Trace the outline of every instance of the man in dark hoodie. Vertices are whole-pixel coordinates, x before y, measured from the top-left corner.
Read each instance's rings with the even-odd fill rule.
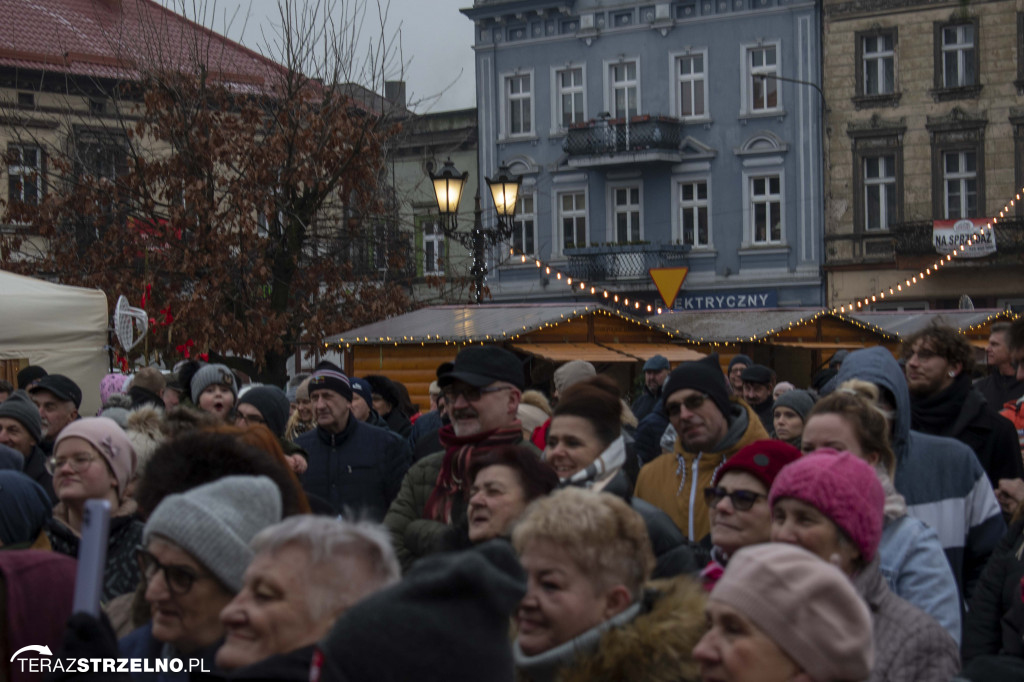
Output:
[[[1016,431],[1011,423],[996,412],[996,406],[988,405],[980,392],[972,387],[971,374],[974,350],[963,336],[950,326],[933,323],[904,339],[903,354],[906,360],[905,372],[910,393],[912,414],[911,427],[921,432],[955,438],[972,448],[988,476],[993,488],[997,487],[1000,480],[1024,477],[1024,469]]]
[[[968,598],[990,555],[999,542],[1006,528],[1000,509],[983,468],[970,448],[954,439],[920,433],[911,429],[911,405],[906,380],[893,355],[883,347],[872,347],[852,352],[843,362],[833,386],[837,387],[847,380],[858,379],[876,384],[880,390],[882,407],[891,413],[891,444],[897,460],[894,482],[895,488],[906,500],[908,514],[921,520],[937,533],[964,599]]]

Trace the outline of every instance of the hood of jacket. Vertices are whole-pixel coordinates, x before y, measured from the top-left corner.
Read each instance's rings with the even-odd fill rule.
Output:
[[[843,362],[836,379],[835,388],[850,379],[858,379],[870,382],[889,391],[894,397],[896,410],[891,439],[894,452],[899,460],[904,458],[908,452],[911,418],[910,397],[903,370],[890,352],[880,345],[855,351],[849,354]]]

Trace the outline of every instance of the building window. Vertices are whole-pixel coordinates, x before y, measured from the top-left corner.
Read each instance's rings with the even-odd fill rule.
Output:
[[[957,219],[983,216],[985,211],[984,132],[987,120],[983,118],[974,118],[955,107],[950,114],[927,117],[926,128],[930,134],[932,145],[933,211],[935,219]]]
[[[521,194],[518,198],[514,221],[511,245],[517,254],[536,255],[536,227],[535,200],[533,194]]]
[[[753,112],[773,111],[779,108],[779,101],[778,82],[775,78],[778,72],[777,47],[773,45],[753,48],[749,48],[747,52],[747,65],[749,93],[748,111]]]
[[[587,245],[587,218],[586,195],[584,191],[563,193],[558,196],[558,218],[561,226],[562,248],[579,248]]]
[[[694,247],[706,247],[710,245],[708,183],[703,180],[680,183],[679,188],[680,223],[682,243]]]
[[[557,108],[556,119],[563,130],[574,124],[584,122],[586,118],[584,103],[584,75],[582,67],[572,67],[555,71],[556,95],[555,99]]]
[[[777,175],[750,177],[750,212],[753,243],[758,245],[782,243],[782,232],[781,209],[782,205],[781,188],[781,178]]]
[[[615,242],[622,244],[638,242],[642,240],[641,212],[641,191],[639,186],[625,186],[612,188],[612,213],[614,224]]]
[[[533,104],[530,74],[521,74],[507,77],[505,81],[506,109],[507,132],[509,136],[524,136],[533,134]]]
[[[30,145],[9,145],[8,150],[8,198],[10,202],[18,202],[30,205],[37,205],[43,193],[43,168],[42,164],[43,156],[42,151],[38,146]]]
[[[1016,87],[1018,96],[1024,94],[1024,12],[1017,12],[1017,37],[1016,41],[1017,63],[1017,76],[1014,83]],[[1018,182],[1017,187],[1021,186]],[[1018,210],[1018,216],[1020,213],[1018,208]]]
[[[895,66],[894,35],[890,33],[883,33],[870,36],[862,37],[862,53],[861,64],[863,71],[863,87],[862,94],[870,96],[892,94],[895,90]]]
[[[434,221],[423,222],[423,271],[425,275],[444,275],[445,246],[444,236],[439,224]]]
[[[932,93],[937,100],[971,97],[976,97],[981,88],[979,69],[979,23],[975,21],[948,24],[936,22],[934,31],[935,59],[935,88],[937,92]]]
[[[682,118],[692,118],[703,117],[707,115],[707,106],[706,102],[707,94],[706,59],[705,52],[680,56],[675,59],[677,82],[677,94],[678,116]]]
[[[952,151],[943,153],[944,219],[951,219],[978,217],[978,199],[977,184],[978,178],[976,153],[969,151]]]
[[[862,159],[862,165],[864,192],[864,231],[878,231],[890,229],[897,214],[896,207],[896,155],[881,155],[879,156],[867,156]]]
[[[639,114],[639,95],[638,62],[634,61],[619,62],[608,66],[610,93],[610,112],[613,118],[630,118]]]

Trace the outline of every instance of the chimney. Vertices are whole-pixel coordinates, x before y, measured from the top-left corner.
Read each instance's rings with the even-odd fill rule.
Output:
[[[402,109],[406,109],[406,85],[404,81],[399,80],[397,81],[386,81],[384,89],[385,97],[388,103],[395,107]]]

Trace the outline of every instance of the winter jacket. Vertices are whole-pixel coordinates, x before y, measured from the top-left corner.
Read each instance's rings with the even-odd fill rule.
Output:
[[[1010,401],[1005,403],[1000,411],[1000,415],[1009,420],[1016,431],[1020,447],[1024,452],[1024,397],[1015,401]]]
[[[877,346],[856,351],[847,356],[840,369],[835,385],[856,378],[873,383],[891,393],[896,405],[891,442],[897,461],[894,483],[896,489],[906,500],[908,515],[919,519],[936,531],[963,597],[968,598],[988,558],[1005,531],[1005,523],[987,477],[971,448],[953,439],[919,433],[910,429],[911,411],[909,393],[904,375],[891,353],[882,347]]]
[[[307,452],[308,469],[300,476],[303,490],[326,500],[336,509],[347,515],[350,511],[376,521],[383,519],[388,507],[398,492],[403,478],[411,463],[411,454],[405,441],[389,431],[365,424],[350,415],[345,427],[340,433],[330,433],[320,427],[295,439],[295,443]]]
[[[107,601],[119,595],[134,592],[141,578],[134,550],[141,544],[144,524],[136,515],[137,507],[134,500],[127,500],[113,513],[110,519],[107,553],[104,571],[102,600]],[[81,535],[67,525],[67,510],[62,502],[55,507],[53,516],[47,523],[46,532],[54,551],[77,558]]]
[[[516,643],[514,649],[518,678],[524,682],[596,682],[600,681],[693,682],[699,680],[698,667],[692,657],[692,650],[706,630],[704,611],[706,595],[697,583],[688,577],[682,576],[674,579],[652,582],[640,602],[616,617],[551,650],[532,657],[525,656]]]
[[[387,416],[382,418],[390,430],[399,435],[402,439],[407,441],[412,430],[412,424],[408,416],[400,408],[396,407],[389,412]]]
[[[664,413],[663,402],[660,398],[652,409],[639,423],[636,429],[634,438],[635,442],[635,449],[642,466],[652,461],[662,454],[661,441],[662,436],[670,423]]]
[[[1022,593],[1022,581],[1024,577],[1024,517],[1013,523],[1006,535],[992,555],[970,601],[970,608],[964,621],[963,654],[965,662],[983,655],[1005,655],[1024,659],[1024,599]]]
[[[974,388],[980,392],[990,407],[997,410],[1007,402],[1014,402],[1024,396],[1024,381],[1017,380],[1016,375],[1003,375],[996,368],[987,376],[974,382]]]
[[[969,380],[965,375],[961,381],[959,377],[948,389],[933,397],[930,402],[941,401],[949,405],[945,409],[939,408],[940,413],[957,415],[951,420],[937,420],[933,418],[928,422],[915,416],[912,420],[912,427],[921,432],[955,438],[973,449],[986,473],[993,488],[997,488],[1000,479],[1024,478],[1024,467],[1017,433],[1013,426],[986,403],[985,398],[977,391],[970,388]],[[912,397],[911,404],[918,408],[920,403]]]
[[[391,533],[393,545],[404,572],[410,568],[415,560],[445,546],[445,537],[451,527],[466,523],[467,501],[462,497],[453,500],[450,525],[438,521],[422,518],[426,503],[437,482],[446,451],[442,450],[425,457],[412,465],[401,482],[401,486],[384,519],[384,524]],[[524,445],[536,450],[533,446],[524,441]]]
[[[421,437],[426,434],[440,429],[443,424],[440,414],[437,410],[432,410],[421,415],[412,426],[408,440],[411,448],[415,451],[416,444]]]
[[[631,410],[638,422],[640,421],[651,412],[655,405],[660,399],[660,389],[657,393],[650,390],[645,383],[639,396],[633,402],[630,407]]]
[[[942,626],[959,646],[961,639],[961,610],[956,581],[935,532],[918,519],[908,516],[903,516],[897,519],[886,519],[878,554],[880,560],[879,569],[892,593],[922,610],[933,618]]]
[[[681,441],[677,440],[674,453],[663,454],[642,468],[639,473],[634,495],[665,511],[692,543],[698,541],[710,532],[709,512],[703,498],[703,490],[710,486],[714,473],[728,458],[743,447],[755,441],[769,438],[755,412],[747,404],[734,396],[727,435],[716,451],[692,453],[683,450]]]
[[[223,639],[211,645],[185,655],[177,651],[173,645],[154,639],[152,632],[152,623],[149,622],[120,639],[118,643],[119,653],[122,658],[135,658],[153,661],[157,659],[181,659],[184,665],[183,669],[179,672],[170,671],[157,673],[136,672],[131,674],[132,679],[138,682],[188,682],[195,679],[212,680],[223,680],[223,673],[216,668],[215,661],[216,652],[223,643]],[[189,673],[189,659],[201,659],[201,669],[211,672],[206,674]]]
[[[23,472],[31,478],[41,485],[51,499],[54,505],[58,504],[59,500],[53,488],[52,475],[45,469],[45,461],[48,455],[44,451],[38,444],[32,447],[28,456],[25,460]]]
[[[685,574],[695,574],[699,569],[689,545],[679,529],[664,511],[643,500],[633,496],[630,481],[624,470],[620,469],[602,491],[617,496],[629,504],[643,519],[647,528],[656,562],[653,578],[667,578]]]
[[[935,620],[913,605],[891,593],[878,567],[878,557],[853,579],[854,586],[867,604],[872,615],[873,637],[875,648],[875,660],[868,682],[936,682],[950,680],[960,668],[959,650],[952,638]]]
[[[310,645],[287,653],[274,655],[248,666],[236,669],[226,675],[226,679],[235,682],[307,682],[310,678],[310,666],[316,645]]]

